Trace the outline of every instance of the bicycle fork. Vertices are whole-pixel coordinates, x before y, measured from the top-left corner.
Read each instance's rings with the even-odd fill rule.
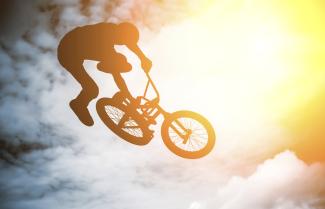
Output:
[[[142,108],[141,108],[144,115],[146,117],[150,120],[148,121],[155,121],[155,120],[158,116],[158,115],[162,114],[165,118],[168,117],[169,113],[163,110],[158,104],[158,100],[156,101],[151,102],[153,103],[147,103],[147,105],[143,105]],[[176,125],[172,124],[170,126],[175,132],[177,134],[183,139],[183,142],[181,143],[185,144],[187,143],[192,133],[192,130],[188,129],[187,130],[179,120],[175,120]]]
[[[172,124],[171,125],[170,127],[183,139],[183,142],[181,143],[185,144],[187,143],[192,133],[192,130],[188,129],[185,128],[180,121],[176,120],[175,119],[175,123],[178,125],[176,126]]]

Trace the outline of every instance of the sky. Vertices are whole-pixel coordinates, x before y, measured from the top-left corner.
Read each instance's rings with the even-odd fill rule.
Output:
[[[0,110],[0,208],[8,209],[67,208],[144,209],[148,208],[189,209],[325,209],[325,131],[325,60],[325,3],[320,0],[276,0],[272,1],[242,0],[112,0],[35,0],[17,1],[4,1],[0,7]],[[136,24],[140,32],[140,46],[153,63],[151,74],[161,94],[161,106],[171,112],[184,109],[198,112],[207,117],[214,127],[217,137],[215,148],[206,157],[195,160],[183,159],[170,152],[162,142],[158,124],[154,138],[147,146],[136,146],[119,139],[101,122],[95,110],[96,99],[88,106],[96,124],[91,127],[83,126],[68,106],[69,102],[80,92],[80,86],[66,70],[57,61],[56,50],[60,39],[69,31],[76,27],[101,22],[121,23],[126,21]],[[134,70],[124,76],[134,96],[142,93],[146,80],[137,57],[124,46],[115,46],[116,50],[126,55]],[[112,96],[117,89],[110,75],[97,71],[96,62],[85,60],[84,66],[100,88],[99,98]]]

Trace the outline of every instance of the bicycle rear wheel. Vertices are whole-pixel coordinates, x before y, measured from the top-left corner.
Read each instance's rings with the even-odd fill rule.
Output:
[[[165,120],[162,125],[161,132],[163,140],[168,149],[180,157],[192,159],[200,158],[206,155],[213,149],[215,142],[215,133],[213,128],[209,121],[202,116],[194,112],[188,111],[177,111],[168,116]]]
[[[152,138],[152,133],[147,126],[143,123],[144,119],[142,117],[139,113],[135,111],[133,112],[129,110],[126,106],[122,104],[117,102],[110,98],[103,98],[98,100],[96,104],[96,108],[99,116],[106,126],[110,129],[117,135],[123,139],[133,144],[140,145],[144,145],[149,143]]]

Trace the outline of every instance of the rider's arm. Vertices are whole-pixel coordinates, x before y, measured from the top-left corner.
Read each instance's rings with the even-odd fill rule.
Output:
[[[138,46],[137,44],[133,45],[128,45],[128,48],[138,56],[141,61],[141,65],[144,71],[148,73],[150,71],[152,64],[151,60],[146,57],[142,51]]]

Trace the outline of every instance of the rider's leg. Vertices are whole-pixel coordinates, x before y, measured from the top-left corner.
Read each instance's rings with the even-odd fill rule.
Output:
[[[108,73],[117,73],[128,72],[132,70],[132,67],[130,63],[128,63],[126,57],[122,54],[108,51],[105,55],[97,65],[98,70]]]
[[[87,108],[89,102],[98,96],[98,92],[99,92],[98,88],[96,84],[88,74],[84,68],[83,65],[83,60],[79,59],[81,60],[76,61],[65,66],[66,68],[72,75],[80,84],[82,88],[82,89],[78,96],[70,102],[70,106],[71,108],[75,113],[78,117],[81,122],[88,126],[90,126],[94,124],[94,122]]]
[[[139,104],[140,102],[133,98],[133,97],[130,93],[124,80],[120,73],[114,73],[113,75],[112,73],[115,82],[120,90],[121,91],[116,94],[116,98],[120,97],[120,95],[123,95],[123,97],[126,97],[130,99],[131,100],[129,105],[128,106],[133,112],[134,110],[134,114],[139,114],[136,109],[138,108],[140,104]],[[145,118],[146,117],[139,117],[143,119],[142,121],[138,121],[141,123],[147,126],[151,125],[150,124]],[[147,133],[150,134],[152,136],[154,132],[153,130],[148,129],[149,132]]]
[[[120,73],[112,73],[113,78],[116,84],[120,91],[120,94],[127,98],[130,98],[128,99],[132,100],[134,99],[129,90],[126,84],[124,79],[123,78]]]
[[[81,122],[88,126],[93,125],[93,120],[87,108],[88,105],[91,100],[97,97],[98,93],[98,88],[96,84],[92,79],[87,73],[83,66],[83,53],[88,52],[87,50],[83,49],[82,45],[76,45],[73,40],[73,36],[69,33],[60,41],[57,52],[58,59],[60,63],[66,70],[70,72],[75,79],[79,82],[82,88],[81,92],[75,99],[70,102],[70,107],[75,113],[78,117]]]
[[[139,114],[136,109],[139,107],[141,101],[138,101],[133,98],[129,91],[125,82],[120,73],[114,73],[116,74],[112,74],[114,79],[114,80],[118,86],[120,90],[121,91],[117,94],[121,94],[125,96],[126,97],[131,99],[131,104],[130,102],[129,106],[131,109],[131,110],[135,111],[135,114]],[[149,127],[149,126],[151,123],[143,116],[144,117],[139,117],[143,119],[142,121],[139,121],[143,124]],[[148,134],[151,135],[152,138],[154,131],[150,129],[148,129]]]

